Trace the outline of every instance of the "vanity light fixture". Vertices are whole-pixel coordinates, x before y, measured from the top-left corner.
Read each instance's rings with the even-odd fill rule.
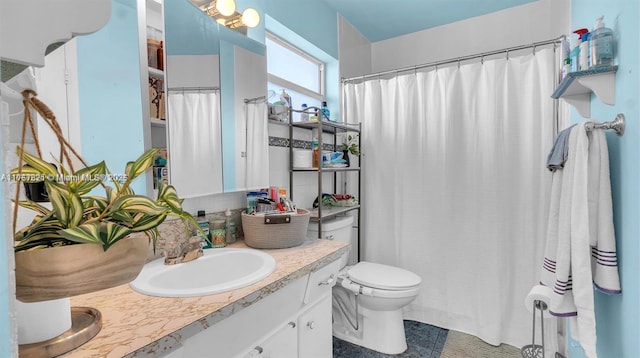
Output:
[[[252,8],[247,8],[240,14],[236,9],[235,0],[215,0],[205,5],[201,6],[201,9],[208,15],[214,18],[219,23],[231,29],[252,28],[257,26],[260,22],[260,15],[258,11]]]

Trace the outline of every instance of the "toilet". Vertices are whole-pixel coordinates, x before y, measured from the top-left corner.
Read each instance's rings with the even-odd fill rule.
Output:
[[[386,354],[398,354],[404,352],[407,348],[403,321],[402,308],[414,300],[418,294],[422,279],[414,273],[397,267],[364,261],[358,262],[356,250],[352,249],[350,254],[342,257],[341,268],[336,284],[333,289],[333,335],[339,339]],[[353,249],[352,236],[353,216],[344,216],[322,222],[322,237],[349,243]],[[308,231],[309,237],[318,237],[318,226],[311,222]]]

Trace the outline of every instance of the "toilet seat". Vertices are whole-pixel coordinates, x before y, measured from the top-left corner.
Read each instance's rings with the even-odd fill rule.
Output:
[[[399,290],[390,290],[380,289],[364,286],[349,279],[345,277],[340,281],[340,285],[344,288],[357,294],[359,294],[372,297],[387,298],[391,299],[395,298],[399,299],[402,298],[415,297],[419,291],[419,287],[415,287],[407,289]]]
[[[396,291],[413,289],[418,287],[422,281],[420,277],[414,273],[404,269],[386,265],[363,261],[349,268],[347,272],[347,277],[352,281],[361,285],[377,289]]]

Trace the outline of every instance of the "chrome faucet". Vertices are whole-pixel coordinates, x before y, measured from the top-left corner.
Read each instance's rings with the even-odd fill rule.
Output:
[[[203,249],[204,243],[201,237],[197,236],[193,236],[186,241],[178,240],[166,245],[163,251],[165,257],[164,262],[165,265],[171,265],[191,261],[203,256]]]

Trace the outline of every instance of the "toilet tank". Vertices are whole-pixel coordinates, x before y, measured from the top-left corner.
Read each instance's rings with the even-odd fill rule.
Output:
[[[352,227],[354,220],[354,216],[346,215],[348,216],[342,216],[327,220],[322,220],[322,238],[327,238],[350,244],[350,252],[348,256],[348,264],[351,265],[357,263],[357,246],[353,239],[354,236]],[[308,226],[308,236],[314,238],[318,238],[318,222],[310,222]]]

